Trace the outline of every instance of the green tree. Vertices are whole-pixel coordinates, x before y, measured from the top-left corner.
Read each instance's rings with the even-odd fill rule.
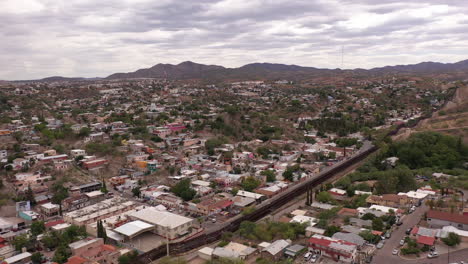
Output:
[[[376,218],[377,217],[373,214],[371,213],[368,213],[364,214],[361,218],[361,219],[366,220],[372,220]]]
[[[36,203],[35,197],[34,196],[34,192],[32,190],[30,185],[29,184],[27,190],[25,194],[25,199],[29,201],[30,201],[31,205],[35,205]]]
[[[190,179],[184,179],[180,181],[170,189],[171,191],[172,192],[183,199],[183,200],[188,201],[192,200],[195,196],[196,195],[196,191],[192,188],[191,187],[191,183]]]
[[[293,171],[289,170],[285,170],[287,171],[284,171],[282,175],[284,179],[289,181],[292,182],[294,181],[294,175]]]
[[[237,195],[237,194],[239,190],[237,187],[233,187],[235,188],[232,188],[231,193],[233,196]]]
[[[12,242],[12,244],[15,248],[15,250],[20,251],[21,251],[23,247],[28,247],[30,243],[30,239],[28,238],[27,234],[23,234],[15,236]]]
[[[108,191],[105,180],[103,177],[102,182],[101,192],[106,193],[108,193]]]
[[[139,198],[141,194],[141,190],[140,186],[137,186],[135,187],[131,190],[134,197],[138,197]]]
[[[79,132],[78,135],[80,137],[88,137],[90,135],[91,131],[91,129],[87,127],[82,127]]]
[[[373,230],[382,231],[383,231],[384,227],[384,224],[381,218],[374,218],[372,221],[372,226]]]
[[[66,263],[68,259],[71,255],[71,252],[69,248],[64,244],[60,245],[59,245],[55,251],[52,261],[54,261],[60,264]]]
[[[261,175],[266,176],[266,181],[268,182],[272,182],[276,181],[276,175],[274,171],[270,170],[265,170],[261,172]]]
[[[60,234],[60,233],[53,231],[54,232],[47,233],[44,235],[41,241],[44,245],[46,248],[53,249],[57,247],[60,241],[59,240],[61,235]]]
[[[68,189],[64,187],[61,183],[57,182],[52,186],[52,194],[53,192],[52,202],[59,205],[59,212],[61,216],[62,214],[62,201],[68,197],[69,196],[68,191]]]
[[[39,264],[43,262],[42,261],[44,257],[40,252],[37,252],[33,253],[31,257],[31,261],[35,264]]]
[[[316,196],[316,200],[322,203],[326,203],[330,202],[334,200],[332,196],[329,192],[325,191],[323,191],[319,193]]]
[[[261,183],[261,181],[251,176],[248,177],[242,181],[241,185],[244,190],[247,191],[252,191],[258,187]]]
[[[447,246],[451,246],[452,247],[460,244],[461,243],[461,239],[459,235],[455,233],[451,232],[450,232],[447,237],[441,239]]]
[[[36,221],[31,224],[31,234],[34,236],[38,236],[38,235],[43,233],[44,232],[46,228],[45,227],[44,221]]]
[[[341,228],[338,226],[330,225],[329,227],[328,225],[325,231],[324,235],[330,237],[334,235],[332,234],[334,234],[341,231]]]
[[[135,263],[138,256],[138,252],[134,250],[130,252],[119,257],[118,260],[119,264],[131,264]]]
[[[106,230],[103,224],[102,220],[99,220],[97,223],[97,237],[102,238],[103,238],[104,242],[105,243],[106,243],[107,237]]]
[[[372,232],[370,230],[367,230],[360,232],[359,235],[360,236],[365,240],[368,242],[373,244],[377,244],[381,239],[381,237],[377,235],[372,234]]]
[[[299,165],[295,165],[293,166],[288,166],[284,172],[283,171],[283,175],[282,175],[284,179],[289,181],[292,182],[294,181],[294,173],[299,171],[300,170],[300,166]]]

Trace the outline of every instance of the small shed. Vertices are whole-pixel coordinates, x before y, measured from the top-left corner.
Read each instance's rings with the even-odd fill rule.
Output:
[[[199,257],[205,260],[211,260],[214,249],[213,249],[209,247],[205,247],[197,251],[198,257]]]
[[[305,248],[304,246],[297,244],[290,246],[285,249],[284,254],[286,257],[290,258],[294,258],[301,254],[302,252]]]

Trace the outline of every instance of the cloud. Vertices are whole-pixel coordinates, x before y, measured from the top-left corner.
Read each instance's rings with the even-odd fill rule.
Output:
[[[4,0],[0,2],[0,62],[0,79],[31,79],[54,75],[93,77],[106,76],[115,72],[126,72],[160,63],[177,63],[188,60],[204,63],[235,67],[258,61],[333,68],[341,67],[341,48],[345,51],[345,68],[367,68],[386,65],[434,60],[449,62],[465,59],[467,35],[466,31],[468,2],[451,0],[422,0],[411,3],[401,0],[211,0],[186,1],[164,0]]]

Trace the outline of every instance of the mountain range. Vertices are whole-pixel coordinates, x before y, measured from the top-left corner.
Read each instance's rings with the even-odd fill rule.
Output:
[[[170,64],[157,64],[149,68],[139,69],[133,72],[123,73],[115,73],[103,78],[107,79],[153,78],[182,79],[205,79],[216,80],[239,79],[280,79],[285,78],[297,80],[320,76],[325,77],[346,73],[361,75],[396,74],[437,74],[454,72],[468,74],[468,60],[464,60],[456,63],[422,62],[417,64],[388,66],[369,69],[355,69],[351,70],[333,69],[324,69],[294,65],[290,65],[269,63],[255,63],[249,64],[236,68],[228,68],[221,66],[200,64],[190,61],[186,61],[176,65]],[[79,77],[73,78],[55,76],[42,79],[37,81],[71,81],[96,80],[102,78],[83,78]]]
[[[347,70],[335,69],[322,69],[311,67],[306,67],[295,65],[291,65],[267,63],[254,63],[245,65],[238,68],[226,68],[221,66],[200,64],[188,61],[176,65],[168,64],[158,64],[150,68],[144,69],[140,69],[134,72],[124,73],[115,73],[105,78],[108,79],[145,78],[191,79],[229,79],[264,78],[269,79],[288,78],[301,79],[317,75],[326,76],[346,72],[361,74],[406,73],[430,74],[459,71],[468,72],[468,59],[455,63],[422,62],[418,64],[406,65],[387,66],[368,70],[362,69]]]

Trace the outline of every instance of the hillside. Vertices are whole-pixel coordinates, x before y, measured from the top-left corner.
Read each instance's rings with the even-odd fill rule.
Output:
[[[106,78],[109,79],[113,79],[136,78],[160,78],[181,79],[202,78],[207,77],[207,74],[221,70],[226,68],[222,67],[223,66],[209,65],[198,64],[190,61],[186,61],[181,63],[177,65],[167,64],[158,64],[150,68],[144,69],[140,69],[134,72],[128,73],[116,73],[111,75]]]
[[[188,61],[176,65],[168,64],[158,64],[150,68],[137,70],[133,72],[125,73],[116,73],[107,77],[107,79],[146,78],[190,79],[210,79],[215,80],[238,79],[279,79],[286,78],[294,80],[297,79],[304,79],[320,75],[322,77],[333,76],[348,73],[364,75],[390,74],[399,73],[435,74],[456,73],[468,78],[468,60],[455,63],[424,62],[418,64],[389,66],[367,70],[363,69],[348,70],[334,69],[322,69],[311,67],[306,67],[295,65],[291,65],[267,63],[256,63],[248,64],[238,68],[226,68],[222,66],[200,64]]]
[[[459,87],[455,93],[454,98],[449,102],[440,110],[434,113],[432,117],[421,122],[418,126],[413,129],[406,129],[394,139],[403,139],[416,132],[429,131],[434,131],[462,138],[464,143],[468,143],[468,86],[464,85]]]

